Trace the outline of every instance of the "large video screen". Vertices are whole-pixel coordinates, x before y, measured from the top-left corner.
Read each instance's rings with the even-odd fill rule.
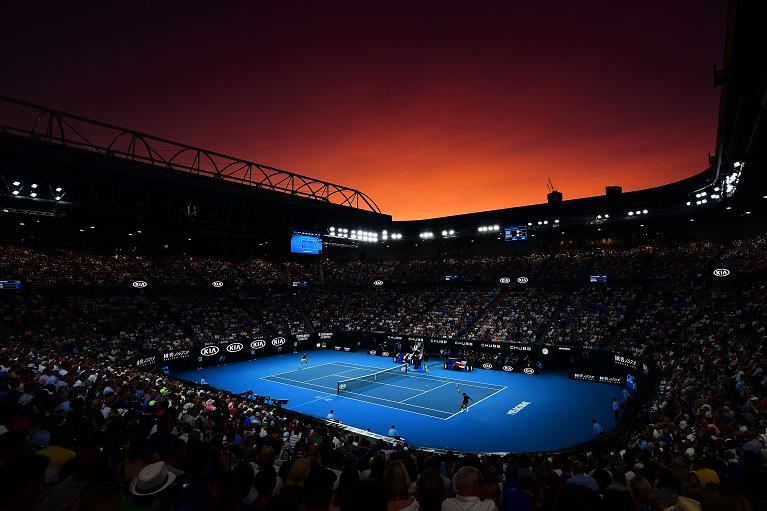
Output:
[[[521,225],[519,226],[508,226],[504,228],[505,241],[512,241],[527,240],[528,238],[527,225]]]
[[[322,241],[320,235],[309,233],[293,232],[291,239],[291,253],[308,254],[316,255],[322,253]]]

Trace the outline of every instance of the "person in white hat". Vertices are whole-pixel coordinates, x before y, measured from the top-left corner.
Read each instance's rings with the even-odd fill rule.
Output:
[[[138,476],[131,482],[129,487],[132,495],[133,503],[137,505],[145,505],[161,497],[163,492],[172,485],[176,478],[175,474],[167,470],[165,463],[161,461],[148,465],[142,469]]]

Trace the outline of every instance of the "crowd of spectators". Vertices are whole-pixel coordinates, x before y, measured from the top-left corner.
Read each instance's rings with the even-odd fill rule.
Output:
[[[267,261],[226,263],[192,258],[110,257],[3,247],[2,271],[32,284],[30,291],[4,293],[0,307],[0,510],[234,509],[299,510],[570,510],[767,510],[767,373],[767,305],[764,300],[767,245],[762,238],[741,241],[603,251],[448,261],[431,266],[424,261],[382,263],[392,280],[409,275],[437,276],[445,270],[460,271],[478,286],[371,288],[365,280],[377,263],[337,263],[310,271]],[[347,432],[333,424],[273,408],[245,398],[130,367],[126,362],[146,350],[330,328],[354,330],[380,329],[439,336],[618,347],[653,360],[661,382],[623,437],[606,439],[563,454],[476,455],[430,452]],[[547,285],[514,289],[478,279],[496,265],[502,271],[516,259]],[[271,286],[298,275],[337,282],[340,287],[295,292],[281,287],[246,289],[245,282]],[[225,293],[169,289],[185,282],[204,283],[218,273],[241,285]],[[169,290],[104,293],[100,287],[127,282],[138,276],[167,284]],[[607,286],[564,286],[549,274],[555,270],[572,282],[591,270],[619,276]],[[730,282],[711,277],[711,267],[727,267],[734,273]],[[238,276],[244,268],[257,269],[255,278]]]

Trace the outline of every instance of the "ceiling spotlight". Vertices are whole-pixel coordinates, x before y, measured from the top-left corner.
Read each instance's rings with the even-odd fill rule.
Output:
[[[604,216],[605,218],[609,218],[609,214],[605,214]]]
[[[495,224],[493,227],[493,229],[497,231],[498,229],[499,231],[499,225]]]
[[[450,232],[449,233],[450,235],[454,235],[455,231],[452,229],[448,231]]]
[[[727,210],[731,210],[732,208],[732,206],[727,206],[726,208]]]
[[[547,225],[549,223],[548,220],[546,220],[544,221],[542,222]]]
[[[18,181],[14,181],[12,184],[15,186],[19,186],[21,183]]]
[[[90,229],[95,229],[95,226],[90,226]]]
[[[560,222],[557,218],[554,222],[554,223],[558,224]]]
[[[56,188],[55,189],[56,192],[61,192],[62,190],[62,188],[60,187],[58,187]]]
[[[685,205],[690,206],[691,204],[691,202],[689,201],[685,203],[687,204]]]
[[[13,194],[14,196],[19,194],[19,191],[17,190],[13,190],[12,192],[12,196]]]
[[[751,211],[746,211],[745,213],[746,215],[750,215],[751,213]]]
[[[61,199],[61,197],[62,196],[59,195],[55,196],[55,200],[58,201],[62,200]]]
[[[532,226],[533,225],[532,222],[528,222],[528,226]]]
[[[37,193],[33,192],[31,194],[30,192],[30,197],[34,198],[37,197]]]
[[[38,185],[35,183],[34,183],[30,186],[34,189],[36,189]]]
[[[633,216],[634,213],[630,211],[628,212],[628,216]]]
[[[601,219],[602,217],[602,215],[597,215],[597,219]]]
[[[644,214],[648,214],[648,210],[646,209],[645,209],[641,212]]]

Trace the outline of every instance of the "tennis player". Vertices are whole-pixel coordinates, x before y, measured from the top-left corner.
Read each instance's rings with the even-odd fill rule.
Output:
[[[460,408],[463,412],[467,412],[468,410],[469,404],[468,404],[470,400],[475,401],[467,395],[464,391],[462,394],[462,403]]]
[[[407,359],[403,359],[403,367],[402,371],[406,374],[408,373],[409,367],[409,363]]]
[[[301,357],[300,363],[299,366],[308,366],[308,356],[306,352],[304,352]]]

